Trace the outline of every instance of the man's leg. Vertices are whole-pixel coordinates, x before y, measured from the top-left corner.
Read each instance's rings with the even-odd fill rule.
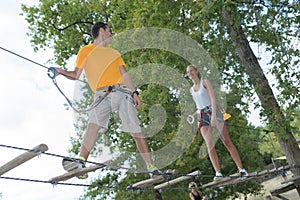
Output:
[[[91,151],[95,144],[97,139],[97,135],[100,128],[101,127],[93,123],[89,123],[87,127],[87,130],[83,138],[83,140],[81,146],[80,153],[80,157],[83,157],[86,161]]]
[[[150,152],[149,147],[147,141],[145,137],[142,133],[131,133],[131,134],[135,141],[138,149],[147,166],[151,165],[153,163]]]

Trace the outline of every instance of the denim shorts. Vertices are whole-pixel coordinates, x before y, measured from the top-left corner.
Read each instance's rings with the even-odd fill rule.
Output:
[[[198,127],[201,128],[203,126],[210,126],[211,118],[212,109],[211,106],[209,106],[205,107],[206,108],[200,110],[200,116],[197,118],[199,118]],[[223,115],[220,110],[221,109],[217,109],[217,113],[216,114],[217,120],[219,123],[223,123],[224,122]]]

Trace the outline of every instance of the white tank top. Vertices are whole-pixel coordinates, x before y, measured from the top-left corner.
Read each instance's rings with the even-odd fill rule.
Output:
[[[211,101],[207,91],[205,87],[203,85],[203,80],[200,80],[200,86],[198,90],[198,91],[195,92],[192,86],[190,89],[191,95],[192,95],[194,100],[196,104],[197,109],[200,110],[205,108],[206,107],[211,105]]]

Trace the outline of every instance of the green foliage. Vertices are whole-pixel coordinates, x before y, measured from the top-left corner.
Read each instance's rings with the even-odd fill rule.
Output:
[[[258,139],[263,133],[247,123],[245,116],[248,112],[247,100],[254,101],[254,83],[250,82],[244,68],[240,63],[231,40],[225,29],[221,13],[224,6],[230,8],[236,18],[235,23],[243,27],[248,40],[267,50],[271,55],[269,66],[266,71],[276,79],[272,86],[279,91],[278,99],[287,117],[285,123],[289,124],[291,120],[295,131],[299,133],[299,109],[294,116],[295,109],[299,107],[300,86],[299,81],[299,50],[292,41],[299,42],[299,3],[295,1],[279,1],[275,0],[258,2],[242,1],[222,1],[212,0],[196,1],[192,0],[180,1],[158,1],[148,0],[144,1],[136,0],[126,1],[120,0],[104,1],[92,0],[87,1],[79,0],[40,0],[39,5],[31,7],[22,4],[23,14],[28,22],[29,31],[28,35],[35,51],[41,49],[54,48],[55,62],[64,67],[71,56],[75,55],[82,46],[88,44],[92,41],[89,33],[91,24],[98,20],[108,22],[114,33],[119,34],[127,30],[143,27],[163,27],[186,34],[202,45],[214,60],[214,64],[222,74],[222,79],[230,90],[227,100],[228,104],[227,110],[232,116],[228,123],[228,127],[232,140],[240,152],[243,163],[250,172],[261,169],[263,165],[263,154],[268,153],[277,154],[270,143],[274,139],[271,133],[268,139],[259,144]],[[180,99],[171,87],[163,86],[155,82],[139,85],[141,92],[141,98],[144,103],[139,113],[142,125],[149,128],[154,123],[165,121],[164,125],[157,134],[148,138],[150,148],[155,151],[171,143],[175,149],[185,149],[184,154],[165,168],[177,168],[182,175],[197,169],[204,170],[206,175],[214,173],[208,157],[199,158],[199,149],[204,140],[197,138],[195,134],[196,127],[191,128],[187,123],[181,123],[181,120],[186,118],[185,114],[194,109],[194,105],[191,99]],[[130,173],[121,174],[117,171],[102,172],[93,182],[93,186],[87,190],[84,199],[106,199],[113,196],[117,199],[153,199],[153,192],[147,191],[138,193],[125,190],[109,190],[98,186],[121,187],[126,187],[136,181],[145,179],[147,175]],[[167,72],[158,73],[158,70],[148,70],[140,66],[146,63],[159,63],[184,74],[186,66],[191,63],[181,57],[165,50],[149,49],[140,49],[124,53],[123,57],[127,65],[127,69],[144,69],[139,74],[145,73],[147,77],[159,76],[163,77]],[[129,134],[123,133],[119,130],[120,122],[117,116],[113,115],[109,130],[104,134],[99,134],[98,144],[94,149],[93,156],[99,156],[103,150],[103,146],[109,147],[111,154],[115,151],[121,152],[117,159],[118,164],[129,163],[129,167],[137,167],[139,158],[135,157],[136,149],[134,141]],[[211,193],[218,194],[213,199],[223,199],[249,193],[256,193],[261,188],[253,182],[230,187],[215,191],[204,191],[207,196]],[[78,155],[81,140],[87,125],[87,115],[78,115],[75,124],[77,136],[71,139],[72,147],[69,151]],[[224,146],[218,142],[217,149],[224,174],[230,174],[235,170],[235,166]],[[182,190],[162,190],[162,196],[170,199],[187,198],[188,191]],[[91,91],[86,87],[82,92],[84,99],[78,103],[83,109],[91,103]],[[166,110],[157,118],[147,114],[152,109],[159,111],[160,105]],[[185,96],[189,96],[187,83],[183,83],[179,88],[185,88],[177,92]],[[200,177],[197,181],[200,185],[209,182],[211,178]],[[166,81],[171,85],[178,85],[178,80],[174,74],[174,79]],[[178,186],[186,189],[188,182],[182,182]],[[143,77],[136,76],[135,82],[139,82]],[[172,152],[166,152],[167,156],[172,156]],[[255,102],[258,109],[260,107],[259,102]],[[186,138],[190,138],[186,144]]]
[[[292,113],[290,115],[292,119],[291,125],[293,129],[293,132],[295,136],[295,138],[298,138],[299,140],[300,136],[300,110],[299,108],[297,109]]]

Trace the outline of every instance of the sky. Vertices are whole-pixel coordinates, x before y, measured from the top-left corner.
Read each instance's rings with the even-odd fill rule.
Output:
[[[18,57],[0,49],[0,62],[1,68],[0,89],[1,93],[0,108],[0,144],[4,145],[20,147],[30,149],[38,145],[44,143],[50,149],[46,152],[68,156],[67,150],[71,145],[69,139],[74,133],[73,123],[74,121],[74,113],[70,110],[66,111],[64,105],[66,102],[64,98],[53,85],[52,80],[48,78],[46,69]],[[45,64],[48,59],[53,58],[51,49],[35,53],[30,43],[30,38],[25,34],[28,32],[27,23],[23,17],[18,14],[21,13],[21,2],[30,5],[37,2],[30,0],[10,0],[10,1],[0,1],[0,17],[1,21],[0,32],[0,46],[4,48],[19,54],[41,64]],[[3,200],[9,200],[22,199],[27,200],[53,199],[57,200],[76,199],[83,193],[84,187],[58,185],[54,187],[52,184],[0,179],[0,192]],[[61,158],[44,155],[30,160],[5,174],[2,176],[29,179],[46,180],[64,173],[61,164]],[[24,153],[24,151],[0,147],[0,166]],[[74,82],[58,76],[57,81],[67,96],[72,97],[73,94]],[[89,183],[86,181],[73,178],[68,181],[72,183],[87,184]]]
[[[64,106],[66,102],[64,98],[58,91],[47,74],[47,70],[39,66],[0,49],[0,58],[1,72],[0,85],[1,89],[0,112],[0,145],[6,145],[30,149],[42,143],[47,145],[49,149],[47,152],[55,154],[68,156],[67,150],[71,147],[70,137],[74,135],[74,114],[72,110],[66,110]],[[0,1],[0,17],[1,21],[0,32],[0,46],[32,60],[50,67],[49,65],[45,64],[47,60],[53,58],[52,50],[48,49],[45,51],[34,52],[27,35],[28,29],[28,25],[23,16],[20,16],[21,10],[21,2],[30,5],[38,1],[28,0]],[[84,191],[84,187],[59,185],[55,186],[51,184],[30,182],[2,179],[0,177],[0,193],[2,193],[2,200],[28,199],[33,200],[47,199],[48,200],[64,200],[77,199]],[[42,154],[42,155],[31,160],[4,174],[3,176],[8,177],[42,180],[48,180],[53,177],[64,173],[61,164],[61,158],[54,157]],[[23,153],[23,151],[8,148],[0,147],[0,165],[2,165]],[[75,82],[66,79],[62,77],[57,77],[58,84],[68,97],[73,97]],[[85,180],[79,180],[74,178],[68,181],[69,183],[90,184]],[[250,116],[258,123],[257,113]],[[75,65],[71,61],[70,66]]]

